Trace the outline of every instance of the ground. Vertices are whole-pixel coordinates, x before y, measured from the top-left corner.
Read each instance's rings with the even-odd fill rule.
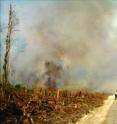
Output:
[[[105,124],[117,124],[117,100],[114,100],[114,101],[108,113],[104,122],[102,123]]]
[[[105,102],[103,106],[95,109],[94,111],[90,112],[90,114],[85,115],[81,120],[76,123],[77,124],[117,124],[117,118],[116,120],[117,114],[117,100],[114,100],[114,96],[109,96],[109,97]]]

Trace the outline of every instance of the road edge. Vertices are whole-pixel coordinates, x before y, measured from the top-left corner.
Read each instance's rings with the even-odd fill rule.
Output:
[[[75,123],[76,124],[89,124],[88,122],[90,122],[90,124],[96,124],[97,124],[98,121],[98,124],[99,124],[103,123],[103,122],[105,119],[107,115],[110,108],[111,107],[114,100],[114,96],[109,96],[107,100],[105,100],[103,106],[100,107],[95,109],[95,110],[92,111],[88,114],[83,116],[80,120]]]

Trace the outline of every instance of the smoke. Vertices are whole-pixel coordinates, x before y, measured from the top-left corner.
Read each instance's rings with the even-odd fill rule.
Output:
[[[15,75],[17,81],[22,82],[27,82],[27,80],[31,83],[36,82],[44,84],[42,77],[45,72],[45,62],[52,62],[58,65],[62,66],[63,70],[62,76],[59,80],[58,87],[73,88],[79,88],[86,87],[98,90],[105,91],[115,90],[117,87],[116,79],[117,81],[117,67],[116,63],[117,59],[117,35],[116,37],[117,29],[117,2],[109,0],[97,1],[98,0],[86,1],[79,0],[77,1],[53,1],[39,2],[33,1],[32,3],[23,5],[20,3],[17,7],[17,11],[22,10],[18,12],[20,23],[20,32],[22,36],[26,40],[27,45],[22,53],[18,53],[15,61],[16,67],[16,71]]]

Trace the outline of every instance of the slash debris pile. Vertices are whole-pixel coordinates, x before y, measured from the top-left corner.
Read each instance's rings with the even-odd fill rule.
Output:
[[[102,105],[104,100],[107,98],[107,95],[105,94],[90,92],[86,90],[78,91],[76,92],[75,90],[74,92],[66,90],[61,90],[44,89],[40,88],[40,89],[32,91],[24,91],[26,90],[11,92],[4,96],[0,95],[0,123],[3,124],[67,124],[70,122],[75,123],[78,119],[82,117],[83,114],[86,114],[91,110]]]

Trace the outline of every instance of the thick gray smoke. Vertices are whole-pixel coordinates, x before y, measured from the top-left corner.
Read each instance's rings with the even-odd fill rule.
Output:
[[[98,90],[104,91],[108,91],[117,89],[117,54],[117,2],[109,0],[95,0],[85,1],[79,0],[77,1],[49,1],[43,2],[41,1],[37,2],[35,1],[29,4],[23,5],[21,4],[17,5],[18,7],[17,11],[22,10],[18,12],[20,23],[20,31],[22,36],[26,40],[27,45],[22,53],[17,53],[16,67],[16,71],[15,75],[17,81],[34,83],[32,82],[38,82],[39,85],[44,83],[42,77],[46,70],[44,64],[45,62],[50,61],[54,62],[56,64],[60,64],[64,70],[61,79],[58,81],[59,83],[58,87],[74,88],[85,87],[92,88]]]

